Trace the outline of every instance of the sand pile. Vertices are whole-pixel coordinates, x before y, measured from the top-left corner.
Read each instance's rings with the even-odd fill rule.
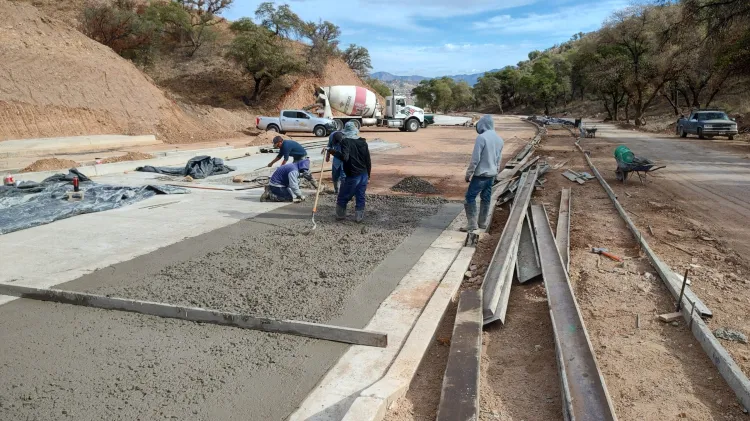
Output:
[[[65,159],[51,158],[44,158],[46,159],[41,159],[34,162],[20,171],[21,173],[32,172],[49,171],[61,169],[68,169],[76,167],[78,164],[74,161]]]
[[[112,163],[128,161],[134,161],[152,159],[154,158],[154,156],[146,153],[138,152],[128,152],[127,154],[115,157],[111,157],[101,160],[101,163],[105,164],[106,163]]]

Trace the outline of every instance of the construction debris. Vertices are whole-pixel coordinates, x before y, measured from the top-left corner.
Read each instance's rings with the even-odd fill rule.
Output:
[[[659,315],[658,317],[660,321],[667,323],[680,319],[682,317],[682,313],[680,312],[675,312],[671,313],[668,313]]]
[[[222,159],[218,158],[214,158],[204,155],[191,158],[184,167],[161,167],[149,166],[137,167],[134,171],[145,172],[149,172],[177,176],[188,176],[194,179],[202,179],[214,175],[226,174],[235,170],[235,168],[225,165]]]
[[[747,344],[748,340],[746,335],[738,331],[727,328],[719,328],[713,331],[714,336],[721,339]]]
[[[561,174],[567,178],[571,181],[576,182],[582,185],[587,181],[593,179],[594,177],[588,173],[584,172],[583,173],[579,173],[569,169],[568,169]]]

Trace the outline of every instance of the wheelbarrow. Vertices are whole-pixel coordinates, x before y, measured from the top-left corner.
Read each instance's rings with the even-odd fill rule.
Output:
[[[617,164],[616,175],[616,179],[625,183],[631,174],[634,173],[639,177],[640,183],[644,185],[644,181],[649,173],[665,168],[667,166],[659,166],[646,158],[634,157],[632,161],[627,163],[620,160],[621,159],[616,158]]]

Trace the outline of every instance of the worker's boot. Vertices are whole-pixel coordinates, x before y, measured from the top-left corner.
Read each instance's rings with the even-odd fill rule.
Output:
[[[488,218],[490,210],[490,202],[481,201],[479,209],[478,224],[479,229],[488,229]]]
[[[270,190],[270,186],[266,185],[264,189],[264,191],[261,196],[260,199],[261,202],[268,202],[270,198],[271,195]]]
[[[477,208],[476,203],[469,204],[465,203],[464,206],[467,219],[467,226],[464,228],[460,228],[461,231],[467,232],[471,232],[475,231],[478,227],[477,222]]]
[[[336,208],[336,219],[340,221],[345,219],[346,217],[346,207],[342,207],[337,205]]]
[[[363,209],[361,210],[355,210],[355,220],[358,224],[359,223],[363,222],[365,214],[365,210]]]

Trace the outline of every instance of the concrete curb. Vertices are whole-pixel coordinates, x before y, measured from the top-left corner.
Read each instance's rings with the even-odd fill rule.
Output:
[[[385,376],[368,388],[361,392],[344,417],[342,421],[379,421],[384,418],[388,408],[398,399],[405,396],[422,360],[428,349],[441,322],[450,302],[454,300],[475,251],[475,247],[463,247],[443,278],[413,327],[401,350],[398,354]]]
[[[88,136],[63,137],[13,140],[0,141],[0,158],[35,156],[87,152],[94,152],[103,150],[160,144],[164,143],[156,139],[154,135],[140,135],[136,136],[122,135],[94,135]]]

